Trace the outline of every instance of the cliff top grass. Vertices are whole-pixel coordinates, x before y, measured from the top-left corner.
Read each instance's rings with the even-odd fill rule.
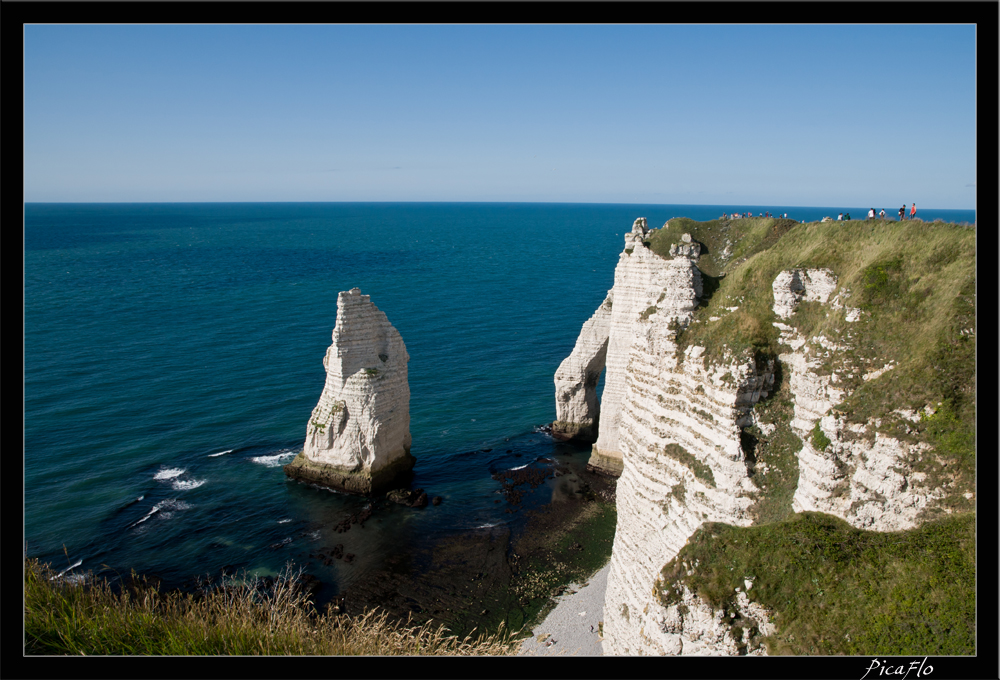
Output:
[[[691,325],[676,336],[681,349],[694,344],[705,347],[708,362],[725,363],[738,356],[773,358],[792,349],[781,345],[774,312],[772,283],[781,271],[795,268],[830,269],[839,281],[831,300],[837,296],[843,307],[804,301],[787,323],[813,342],[814,355],[823,359],[816,372],[837,375],[835,386],[849,395],[837,408],[852,422],[871,424],[868,437],[876,430],[906,441],[929,441],[937,454],[912,463],[936,482],[952,483],[952,494],[944,503],[957,511],[973,507],[961,492],[975,489],[976,315],[976,232],[969,227],[937,222],[869,220],[802,224],[774,217],[701,222],[677,217],[649,235],[650,249],[668,259],[670,246],[687,232],[704,247],[698,266],[703,273],[704,296]],[[924,414],[919,423],[911,423],[893,412],[902,409]],[[818,336],[845,348],[833,352],[814,343]],[[861,310],[857,322],[846,321],[848,307]],[[872,380],[864,378],[887,365],[891,368]]]
[[[460,639],[429,623],[417,627],[390,622],[385,614],[371,612],[359,617],[317,613],[289,569],[271,585],[258,580],[234,581],[200,594],[163,593],[153,584],[134,577],[116,593],[107,582],[90,576],[75,584],[59,579],[49,566],[28,558],[24,562],[24,608],[25,654],[42,655],[506,655],[515,653],[517,645],[506,632]]]
[[[744,528],[712,523],[699,527],[675,558],[664,567],[656,592],[666,607],[678,603],[682,584],[715,608],[724,610],[738,641],[747,627],[751,641],[762,637],[755,623],[740,618],[736,603],[737,588],[772,613],[777,632],[763,639],[769,654],[878,655],[971,655],[976,653],[976,568],[975,513],[965,513],[930,522],[912,530],[893,533],[859,531],[838,518],[818,513],[802,513],[782,522]],[[748,591],[744,579],[753,581]]]

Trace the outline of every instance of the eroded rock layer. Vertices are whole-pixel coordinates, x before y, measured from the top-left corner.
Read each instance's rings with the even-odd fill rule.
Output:
[[[408,363],[409,357],[400,335],[387,318],[358,288],[338,294],[338,308],[332,343],[323,359],[327,374],[324,389],[309,421],[303,451],[284,470],[290,476],[355,493],[370,493],[390,486],[413,467],[414,459],[410,454]]]
[[[704,607],[690,611],[688,618],[678,615],[677,607],[665,608],[655,595],[660,572],[702,522],[711,521],[743,526],[751,524],[750,511],[757,489],[750,478],[753,470],[740,445],[740,431],[753,405],[773,384],[773,362],[759,368],[751,361],[736,361],[727,366],[708,366],[702,360],[700,347],[690,347],[684,355],[677,356],[666,324],[650,323],[633,347],[627,371],[626,392],[621,409],[620,440],[625,466],[617,487],[618,517],[605,603],[604,646],[605,654],[723,654],[737,646],[721,617]]]
[[[822,336],[806,338],[789,325],[774,322],[781,333],[781,342],[792,350],[779,356],[787,374],[795,406],[791,427],[803,442],[799,454],[799,480],[793,500],[794,512],[815,511],[838,516],[858,528],[881,531],[898,531],[916,527],[918,514],[931,502],[944,496],[944,490],[927,488],[924,475],[911,469],[910,461],[932,448],[926,443],[907,444],[873,430],[878,424],[851,424],[833,409],[849,395],[836,386],[837,374],[821,371],[821,365],[831,354],[849,349]],[[840,310],[839,296],[829,299],[837,285],[836,277],[828,270],[789,270],[778,275],[774,283],[774,312],[779,318],[787,319],[793,316],[800,301],[813,299]],[[863,376],[864,380],[873,379],[893,368],[891,364]],[[919,414],[902,412],[894,414],[913,422],[919,421]],[[857,319],[857,310],[846,309],[845,317],[849,322]],[[797,282],[805,282],[795,295],[788,295]]]
[[[685,587],[661,582],[663,570],[704,521],[747,527],[753,522],[752,507],[762,494],[753,482],[755,459],[743,446],[742,429],[757,422],[753,407],[773,389],[775,360],[731,358],[705,363],[701,346],[677,351],[675,317],[656,308],[640,315],[629,324],[631,340],[623,375],[624,392],[617,407],[616,442],[623,456],[623,471],[617,485],[618,518],[606,593],[603,649],[606,654],[763,654],[760,635],[747,636],[748,627],[737,627]],[[850,349],[821,335],[805,337],[785,321],[793,320],[801,301],[818,301],[851,323],[859,320],[859,310],[844,307],[835,274],[827,269],[782,271],[774,281],[774,311],[785,351],[778,356],[795,407],[789,428],[803,442],[798,454],[798,481],[792,502],[794,512],[817,511],[835,515],[860,528],[892,532],[916,526],[919,513],[945,495],[943,490],[928,488],[923,474],[912,470],[911,460],[929,451],[927,443],[904,443],[874,430],[880,423],[852,424],[834,408],[850,395],[835,373],[822,367],[836,353]],[[764,637],[774,630],[768,613],[741,592],[736,592],[734,607]],[[690,299],[694,284],[675,277],[663,298]],[[639,274],[638,283],[621,280],[621,290],[636,289],[659,278]],[[681,243],[670,250],[675,262],[684,254],[691,263],[698,256]],[[894,368],[889,364],[858,377],[869,381]],[[917,423],[920,413],[896,411],[891,416]],[[666,598],[668,585],[681,597]],[[609,379],[613,345],[608,348]],[[616,277],[616,305],[620,280]],[[606,432],[602,414],[601,437]]]

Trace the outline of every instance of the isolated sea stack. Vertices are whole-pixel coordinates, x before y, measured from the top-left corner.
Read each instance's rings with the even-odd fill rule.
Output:
[[[324,358],[327,375],[324,389],[307,426],[307,434],[303,450],[284,470],[290,477],[353,493],[368,494],[393,487],[410,473],[415,460],[410,454],[408,363],[409,357],[400,334],[389,322],[386,316],[357,288],[338,294],[338,310],[331,344]]]

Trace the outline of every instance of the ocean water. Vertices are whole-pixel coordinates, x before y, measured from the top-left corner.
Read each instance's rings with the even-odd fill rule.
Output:
[[[414,549],[433,538],[485,527],[517,525],[524,512],[507,513],[492,473],[525,465],[547,467],[558,461],[585,464],[587,449],[554,441],[537,427],[555,418],[553,374],[609,288],[625,234],[639,215],[657,227],[675,215],[707,220],[737,210],[784,212],[799,220],[819,219],[840,209],[732,206],[519,204],[27,204],[24,213],[24,537],[27,556],[108,575],[139,572],[159,575],[169,587],[224,571],[274,575],[289,561],[302,565],[318,547],[342,542],[357,560],[310,569],[337,591],[379,567],[387,556]],[[307,421],[324,385],[323,359],[335,321],[337,292],[356,287],[369,296],[401,334],[408,350],[415,486],[444,499],[442,505],[421,510],[385,506],[364,526],[333,536],[332,527],[368,501],[287,480],[280,467],[302,449]],[[974,222],[974,211],[920,211],[922,218]],[[533,502],[560,502],[559,486],[548,482]],[[867,211],[847,208],[857,218]]]

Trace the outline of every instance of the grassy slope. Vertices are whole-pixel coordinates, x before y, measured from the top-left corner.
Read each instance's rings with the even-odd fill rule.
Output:
[[[769,358],[790,350],[781,347],[774,323],[772,282],[780,271],[795,267],[831,269],[838,278],[838,293],[845,306],[862,309],[861,319],[851,324],[845,320],[845,309],[804,302],[789,322],[810,338],[821,335],[850,349],[832,354],[818,371],[838,374],[837,386],[851,395],[837,408],[855,423],[880,423],[867,434],[873,438],[875,430],[908,442],[925,441],[934,446],[936,455],[911,462],[914,468],[928,474],[932,484],[951,484],[945,506],[953,510],[972,510],[963,493],[975,490],[976,299],[975,230],[943,223],[863,221],[798,224],[793,221],[768,218],[700,222],[678,217],[650,235],[651,248],[663,256],[685,231],[708,248],[698,263],[704,274],[706,296],[691,326],[677,336],[680,346],[703,345],[710,361],[721,361],[727,356],[754,354]],[[928,406],[936,413],[914,425],[892,413],[897,409],[921,410]],[[895,367],[873,380],[865,381],[862,376],[891,362]]]
[[[711,362],[751,354],[762,360],[786,352],[774,327],[772,282],[780,271],[795,267],[831,269],[838,278],[840,301],[863,312],[858,322],[847,323],[844,309],[804,302],[789,323],[809,338],[821,335],[849,349],[831,353],[818,371],[837,374],[839,386],[850,395],[836,408],[851,421],[869,423],[869,438],[877,431],[908,442],[925,441],[933,447],[931,454],[909,461],[913,469],[927,473],[930,486],[945,488],[948,497],[920,519],[934,520],[915,530],[892,535],[858,531],[831,517],[792,516],[791,502],[798,476],[796,453],[802,444],[788,426],[794,406],[779,364],[776,390],[757,406],[759,420],[777,426],[770,436],[748,429],[744,443],[768,469],[754,479],[763,492],[754,510],[758,527],[703,529],[665,570],[667,584],[679,578],[708,600],[721,604],[724,589],[730,598],[748,568],[761,578],[749,595],[777,612],[778,634],[768,643],[772,653],[974,653],[974,503],[963,494],[975,491],[975,260],[975,230],[942,223],[863,221],[801,224],[788,220],[762,218],[701,222],[678,217],[650,235],[650,246],[663,257],[686,231],[704,246],[700,262],[706,295],[692,325],[677,336],[680,346],[703,345]],[[915,424],[891,413],[897,409],[923,410],[926,406],[934,412]],[[687,578],[677,564],[697,559],[702,566]],[[894,368],[867,382],[862,376],[891,362]],[[785,564],[783,572],[763,568],[769,564]],[[814,550],[799,549],[813,540]],[[930,559],[920,552],[931,545]]]
[[[770,654],[939,655],[975,653],[975,513],[965,513],[930,522],[908,532],[884,533],[861,531],[836,518],[818,513],[802,513],[782,522],[739,528],[721,524],[704,524],[663,571],[664,605],[679,601],[676,584],[681,581],[715,607],[735,614],[735,588],[745,589],[744,578],[754,582],[747,596],[774,612],[778,632],[765,639]],[[731,619],[733,628],[749,627],[753,636],[760,631],[738,616]],[[733,637],[742,639],[741,629]]]

